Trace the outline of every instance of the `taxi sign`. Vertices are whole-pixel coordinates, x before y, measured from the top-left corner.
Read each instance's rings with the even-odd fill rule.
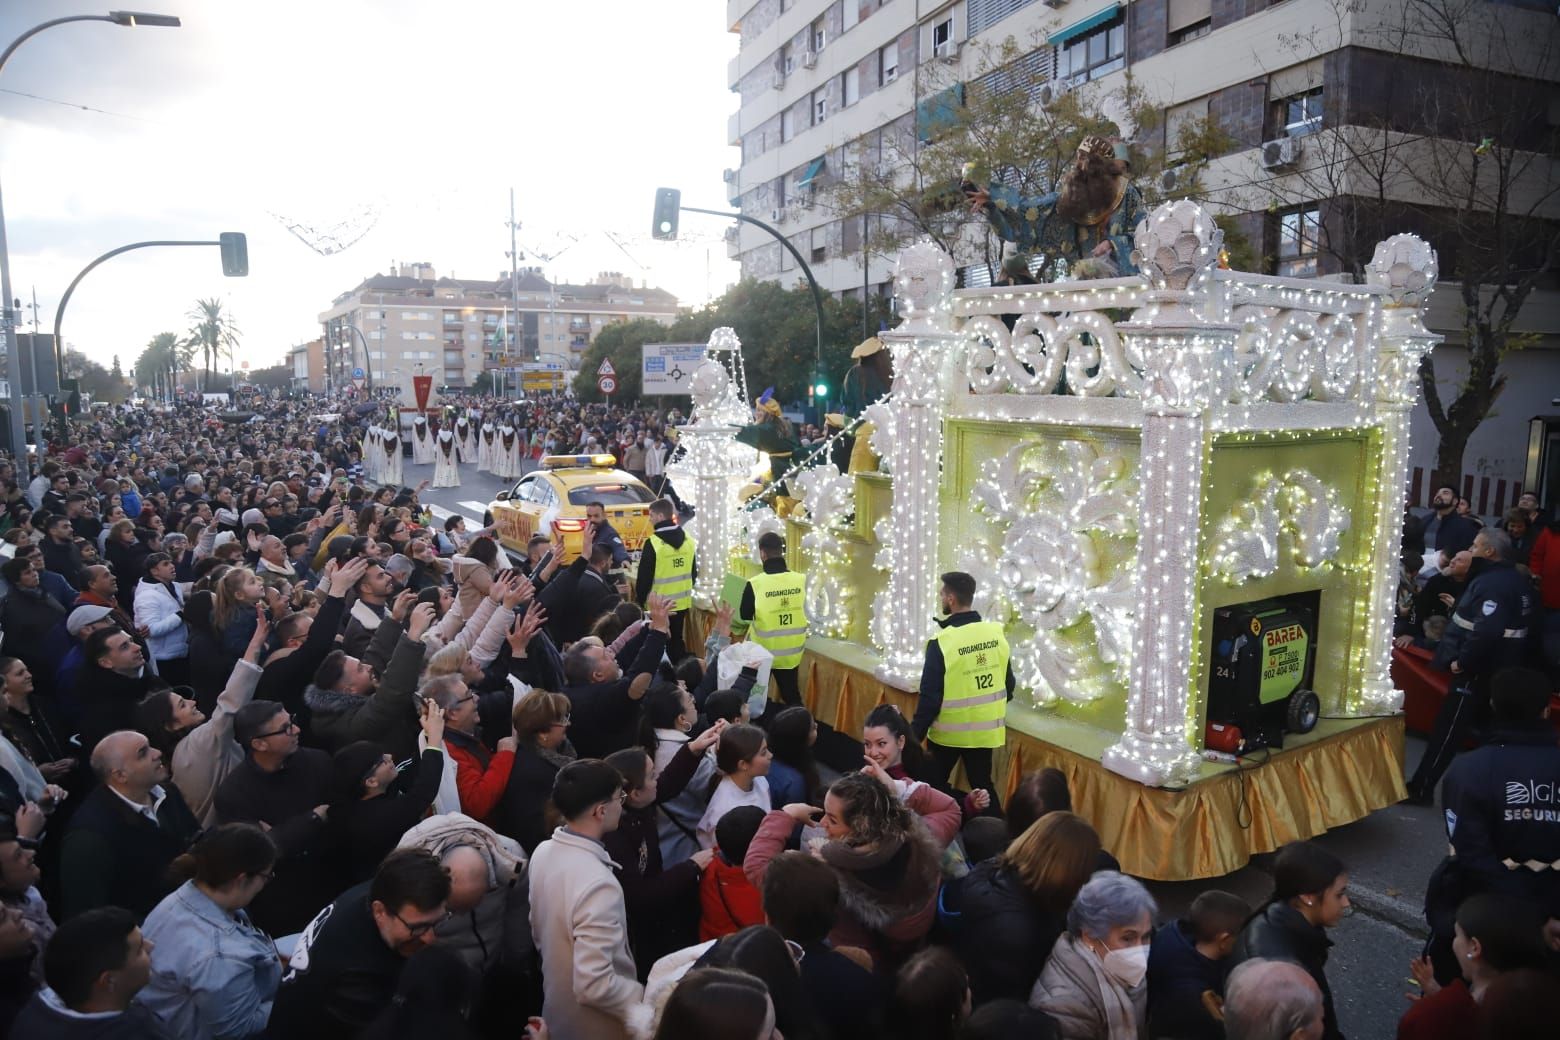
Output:
[[[580,467],[598,467],[609,468],[615,466],[617,462],[616,457],[610,454],[580,454],[578,455],[551,455],[543,456],[540,461],[540,466],[547,469]]]

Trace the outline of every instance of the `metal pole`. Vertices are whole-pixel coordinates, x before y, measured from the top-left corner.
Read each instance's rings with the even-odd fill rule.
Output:
[[[77,274],[65,291],[58,305],[54,326],[56,356],[62,360],[59,366],[63,372],[62,322],[66,307],[75,289],[88,273],[107,260],[124,253],[141,248],[187,246],[220,246],[220,241],[174,240],[152,240],[128,244],[109,251],[96,258]],[[5,274],[5,292],[9,294],[9,270]],[[3,237],[0,237],[0,253],[3,253]]]
[[[355,324],[343,322],[343,327],[352,331],[358,336],[363,348],[365,360],[365,396],[371,396],[373,390],[372,371],[372,361],[366,336]]]
[[[872,333],[869,328],[870,261],[870,255],[868,249],[869,223],[869,214],[863,212],[862,219],[863,284],[862,305],[862,329],[863,341],[871,337]]]
[[[809,383],[815,383],[817,376],[822,374],[822,353],[824,314],[821,290],[807,262],[791,242],[770,225],[745,214],[692,207],[680,206],[679,210],[718,216],[748,223],[770,234],[791,254],[806,277],[811,290],[815,306],[816,330],[815,353],[815,370]]]
[[[18,483],[24,487],[31,479],[30,458],[25,437],[25,427],[22,412],[21,362],[15,327],[16,320],[8,256],[3,209],[3,196],[0,196],[0,330],[3,334],[6,353],[6,374],[8,385],[9,434],[12,453],[15,459]]]

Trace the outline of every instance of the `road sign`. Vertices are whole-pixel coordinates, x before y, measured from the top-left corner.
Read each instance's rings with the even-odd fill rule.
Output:
[[[615,375],[615,370],[609,358],[603,358],[597,372],[598,376],[605,377],[610,377]]]
[[[703,360],[706,348],[705,344],[678,344],[659,343],[642,345],[642,395],[688,394],[692,373]]]
[[[598,377],[598,389],[605,395],[610,395],[616,391],[616,379],[611,375],[602,375]]]
[[[365,378],[366,376],[365,370],[361,367],[354,367],[352,371],[352,378],[360,380]]]

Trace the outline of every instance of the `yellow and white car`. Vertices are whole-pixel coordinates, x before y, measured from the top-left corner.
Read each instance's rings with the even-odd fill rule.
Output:
[[[630,552],[639,550],[653,530],[647,507],[656,497],[646,485],[628,473],[616,468],[616,458],[609,454],[542,456],[539,469],[523,476],[508,491],[500,492],[487,508],[487,523],[494,524],[502,546],[523,557],[531,537],[538,533],[552,537],[563,545],[562,563],[567,564],[580,555],[588,504],[600,502],[608,519]]]

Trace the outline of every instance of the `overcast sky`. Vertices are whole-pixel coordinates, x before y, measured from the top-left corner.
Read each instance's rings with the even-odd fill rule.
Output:
[[[251,276],[224,279],[216,249],[149,249],[114,259],[89,275],[73,296],[65,321],[65,341],[106,365],[117,352],[126,368],[155,333],[187,330],[196,298],[222,296],[240,324],[246,356],[253,367],[279,362],[289,346],[318,334],[317,315],[336,295],[395,262],[428,261],[440,275],[490,279],[507,270],[509,188],[516,189],[521,251],[559,255],[545,267],[557,281],[582,281],[610,269],[662,286],[690,305],[718,294],[737,277],[714,219],[684,219],[685,242],[670,246],[648,238],[656,186],[680,186],[689,205],[724,206],[722,168],[737,165],[737,151],[725,145],[726,120],[738,103],[724,81],[738,38],[725,31],[723,5],[695,0],[582,0],[554,5],[528,0],[123,0],[184,19],[182,29],[128,28],[93,22],[51,28],[23,45],[0,73],[0,167],[14,292],[28,305],[36,288],[42,332],[51,330],[59,297],[79,268],[111,247],[146,239],[214,239],[224,229],[248,232]],[[0,0],[0,47],[37,22],[68,14],[107,12],[89,0]],[[284,224],[299,224],[318,249],[298,239]],[[349,247],[321,256],[331,235]]]

